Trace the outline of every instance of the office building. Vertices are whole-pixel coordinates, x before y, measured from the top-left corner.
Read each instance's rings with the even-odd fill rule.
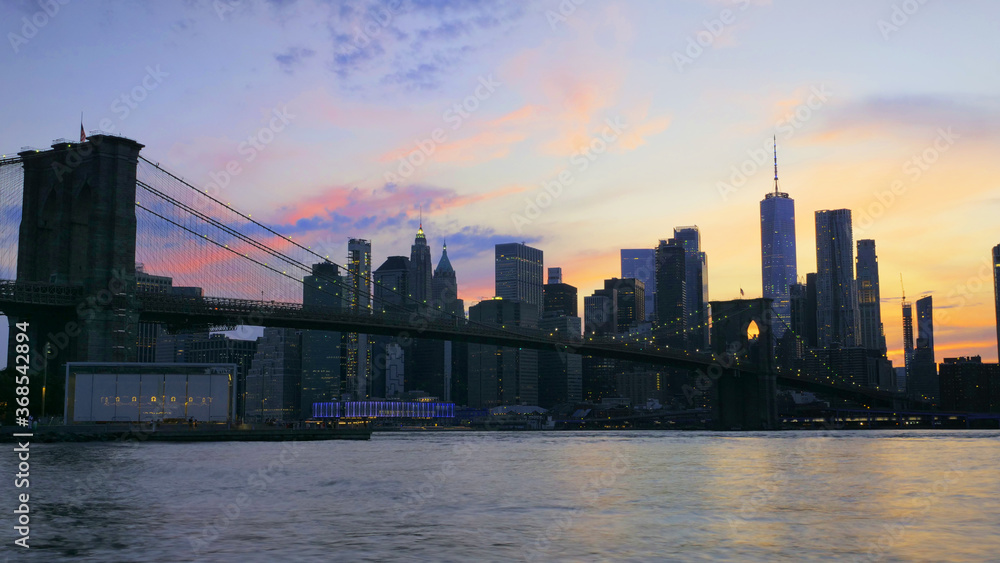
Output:
[[[859,315],[854,273],[854,249],[851,214],[849,209],[816,211],[817,277],[817,339],[820,348],[855,347],[860,346],[858,326]]]
[[[538,352],[534,350],[476,344],[468,344],[468,406],[476,408],[490,408],[503,405],[538,405]],[[538,306],[513,299],[494,298],[473,305],[469,311],[469,322],[498,326],[538,328]]]
[[[684,347],[686,343],[686,330],[687,326],[685,312],[686,294],[686,258],[683,246],[674,239],[660,241],[656,251],[656,336],[664,344],[674,347]]]
[[[259,342],[246,379],[245,420],[252,422],[261,422],[269,420],[288,421],[301,419],[301,345],[300,332],[294,329],[278,328],[265,328],[263,336]]]
[[[992,261],[994,281],[995,312],[996,316],[997,346],[998,348],[998,358],[1000,358],[1000,244],[992,248]]]
[[[946,358],[940,366],[941,409],[945,411],[988,413],[1000,413],[1000,365],[993,363],[983,363],[978,355],[974,357]]]
[[[302,369],[300,409],[302,418],[310,418],[313,403],[336,400],[340,398],[345,359],[343,335],[340,331],[301,330]],[[307,311],[337,311],[346,309],[348,305],[345,297],[349,286],[340,274],[338,266],[329,262],[312,264],[312,273],[303,279],[303,309]]]
[[[655,257],[655,249],[622,249],[620,253],[621,267],[621,278],[633,278],[642,281],[645,287],[645,305],[646,321],[652,321],[655,317],[656,276]]]
[[[785,332],[790,314],[790,285],[797,283],[796,242],[794,200],[787,193],[780,191],[778,181],[776,146],[775,142],[774,169],[774,191],[765,195],[760,204],[762,275],[763,297],[772,299],[772,308],[777,317],[772,322],[772,332],[779,340]]]
[[[345,376],[342,388],[342,399],[345,395],[351,400],[364,400],[371,396],[369,386],[372,374],[372,347],[368,335],[351,332],[345,335]],[[371,244],[368,240],[351,238],[348,244],[347,304],[350,311],[356,314],[370,313],[372,309],[371,290]]]
[[[548,283],[543,286],[543,315],[569,316],[578,317],[578,291],[576,287],[562,282],[561,268],[549,268]]]
[[[517,300],[536,307],[540,312],[543,306],[543,252],[522,243],[507,243],[495,245],[495,296],[508,300]]]
[[[548,409],[558,404],[582,402],[583,360],[581,355],[552,350],[554,351],[538,351],[538,406]],[[575,316],[561,315],[548,315],[539,320],[539,328],[556,335],[567,335],[575,340],[581,340],[581,319]]]
[[[431,254],[421,222],[412,245],[409,264],[412,269],[411,278],[408,289],[411,300],[418,304],[426,304],[431,300],[432,265]]]
[[[940,397],[940,388],[935,358],[933,328],[933,301],[932,296],[927,296],[916,301],[917,325],[917,338],[907,378],[908,395],[913,398],[936,403]]]
[[[415,282],[413,276],[416,270],[412,265],[411,260],[404,256],[390,256],[373,272],[373,307],[376,312],[394,312],[399,313],[412,310],[416,303],[413,299],[413,292],[411,287]]]
[[[709,334],[708,311],[708,277],[707,254],[701,250],[699,229],[696,225],[688,227],[675,227],[674,232],[674,239],[684,248],[685,256],[685,324],[687,328],[687,340],[688,348],[707,350]]]
[[[858,305],[860,317],[860,335],[862,347],[871,350],[879,350],[884,356],[887,350],[880,310],[879,272],[874,240],[867,239],[857,241],[856,276],[856,285],[858,297]]]

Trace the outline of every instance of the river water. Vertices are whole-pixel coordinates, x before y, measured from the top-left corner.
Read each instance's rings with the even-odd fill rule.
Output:
[[[190,444],[152,443],[31,444],[30,489],[16,489],[5,476],[3,554],[10,561],[816,561],[1000,561],[1000,431],[888,431],[744,433],[625,432],[502,432],[378,433],[368,442],[228,443]],[[16,492],[30,491],[30,550],[13,546],[12,513]],[[15,471],[13,454],[0,455],[0,471],[11,477]]]

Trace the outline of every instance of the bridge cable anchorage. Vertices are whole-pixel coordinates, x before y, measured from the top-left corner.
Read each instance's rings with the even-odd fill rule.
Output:
[[[233,236],[272,256],[309,272],[311,268],[286,254],[256,240],[227,226],[214,218],[209,217],[146,183],[137,181],[138,185],[148,192],[159,197],[168,203]],[[349,272],[349,269],[318,254],[258,221],[198,189],[179,177],[140,155],[141,160],[199,195],[215,203],[220,207],[257,226],[324,262],[330,263]],[[405,306],[406,302],[423,306],[424,304],[402,292],[382,286],[382,290],[402,298],[404,304],[389,304],[391,308],[407,312]],[[466,324],[479,325],[485,328],[496,329],[491,325],[466,319],[464,315],[436,309],[436,313],[461,321]],[[144,207],[144,209],[198,237],[198,233]],[[276,273],[279,271],[258,260],[249,260]],[[334,281],[346,289],[354,289],[345,281],[339,279]],[[297,284],[305,284],[305,282],[281,272],[284,277],[295,280]],[[224,245],[212,240],[215,245],[230,250]],[[371,291],[367,291],[368,298],[375,301]],[[318,290],[333,295],[337,295],[325,291],[316,286]],[[236,252],[232,252],[238,256],[249,257]],[[207,239],[207,235],[201,234],[200,238]],[[519,334],[507,329],[512,334]]]

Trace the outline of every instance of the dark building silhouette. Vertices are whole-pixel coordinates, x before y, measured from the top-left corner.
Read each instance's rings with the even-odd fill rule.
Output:
[[[1000,412],[1000,365],[993,363],[983,363],[978,355],[974,357],[946,358],[940,366],[941,409],[945,411],[986,412]]]
[[[875,248],[875,241],[870,239],[865,239],[857,241],[856,280],[860,318],[860,334],[862,347],[871,350],[879,350],[884,356],[887,351],[880,311],[880,297],[878,264]]]
[[[1000,359],[1000,244],[992,248],[992,261],[994,277],[994,286],[995,306],[998,355]]]
[[[404,256],[390,256],[373,272],[373,306],[376,311],[383,312],[387,311],[398,312],[414,309],[416,305],[413,299],[413,292],[411,287],[415,282],[414,273],[415,269],[412,265],[411,260]]]
[[[561,268],[549,268],[549,277],[548,282],[543,288],[543,315],[560,315],[578,317],[578,289],[574,286],[562,282]],[[558,273],[557,277],[552,275]]]
[[[343,377],[343,370],[345,359],[343,333],[336,331],[302,330],[301,335],[302,370],[300,407],[302,419],[312,417],[312,403],[334,401],[339,399]],[[303,278],[303,308],[307,310],[342,310],[347,307],[346,292],[346,282],[340,274],[338,266],[329,262],[312,264],[312,274]]]
[[[684,347],[686,343],[686,317],[685,312],[686,294],[686,258],[683,246],[673,238],[668,241],[662,239],[656,249],[656,290],[657,294],[656,313],[656,330],[657,338],[666,345],[674,347]]]
[[[538,406],[550,408],[558,404],[582,402],[583,368],[583,359],[581,355],[569,353],[565,350],[555,351],[538,351]],[[576,340],[582,340],[580,318],[570,315],[546,313],[539,321],[539,328],[558,335],[569,336]]]
[[[645,288],[642,282],[633,278],[627,279],[611,278],[604,281],[604,289],[595,291],[594,295],[602,295],[614,300],[613,308],[615,312],[614,316],[615,322],[614,333],[621,334],[628,334],[630,329],[645,320]]]
[[[932,401],[937,401],[941,395],[935,358],[933,330],[933,301],[932,296],[927,296],[916,301],[918,335],[907,380],[908,394],[912,397]]]
[[[495,245],[495,288],[496,296],[505,299],[519,300],[524,303],[535,306],[540,313],[543,306],[543,251],[520,243],[505,243]]]
[[[303,411],[301,407],[301,332],[294,329],[282,328],[265,328],[263,337],[259,341],[246,381],[247,392],[245,404],[245,418],[249,421],[259,422],[269,420],[290,421],[299,419]]]
[[[538,405],[538,351],[528,349],[475,344],[468,344],[468,406],[478,408],[489,408],[502,405]],[[538,328],[538,306],[514,299],[493,298],[470,306],[469,317],[470,322],[499,326]]]
[[[685,311],[686,341],[688,349],[707,349],[709,338],[708,313],[708,281],[707,254],[701,250],[699,229],[696,225],[688,227],[675,227],[673,240],[684,248],[685,256]]]
[[[914,339],[912,309],[912,304],[906,300],[904,292],[901,304],[903,331],[904,366],[905,376],[903,383],[903,387],[908,391],[908,386],[912,365],[914,349]]]

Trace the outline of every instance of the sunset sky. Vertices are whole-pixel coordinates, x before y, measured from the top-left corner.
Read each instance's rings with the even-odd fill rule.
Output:
[[[1000,55],[995,39],[1000,3],[989,1],[843,0],[838,2],[758,0],[484,2],[476,0],[69,2],[49,17],[34,0],[0,4],[0,20],[7,42],[0,52],[7,78],[3,108],[2,153],[78,136],[81,111],[86,129],[121,133],[146,145],[142,154],[199,186],[210,186],[234,160],[240,168],[219,196],[284,233],[323,246],[340,259],[351,236],[372,239],[375,267],[390,255],[409,254],[420,206],[435,265],[445,238],[466,305],[493,295],[493,244],[522,240],[545,251],[545,266],[562,266],[565,280],[586,295],[619,273],[619,249],[654,246],[676,226],[698,225],[709,260],[710,300],[761,295],[759,201],[773,188],[770,145],[776,134],[781,188],[796,200],[799,276],[816,270],[814,210],[852,208],[855,239],[875,238],[880,266],[882,313],[891,359],[901,366],[900,273],[910,298],[934,295],[936,358],[978,354],[997,362],[990,248],[1000,242]]]

